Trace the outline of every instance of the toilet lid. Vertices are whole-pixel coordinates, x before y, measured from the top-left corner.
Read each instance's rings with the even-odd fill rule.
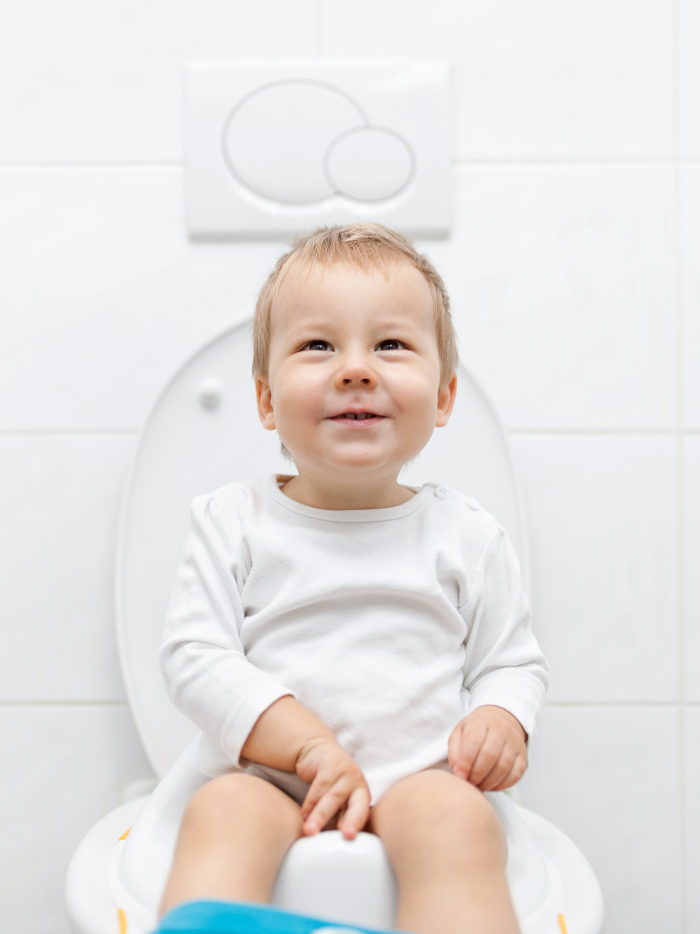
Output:
[[[251,344],[249,322],[228,329],[196,352],[176,373],[157,400],[141,433],[123,502],[117,548],[116,612],[118,647],[127,694],[142,741],[156,773],[162,776],[194,734],[194,729],[173,706],[165,692],[157,658],[165,614],[188,523],[190,499],[233,480],[250,480],[268,474],[293,472],[293,466],[281,456],[277,434],[263,430],[258,421],[254,385],[250,372]],[[490,403],[469,373],[460,365],[457,402],[448,427],[436,430],[426,450],[400,475],[403,483],[418,484],[426,479],[462,490],[496,515],[509,533],[527,575],[526,537],[518,490],[504,432]]]

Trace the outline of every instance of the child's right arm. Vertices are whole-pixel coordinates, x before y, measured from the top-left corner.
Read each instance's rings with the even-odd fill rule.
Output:
[[[191,527],[171,600],[159,657],[171,699],[222,751],[225,758],[236,766],[241,758],[295,773],[311,785],[302,808],[305,833],[312,834],[339,814],[339,827],[346,837],[353,838],[366,822],[369,809],[369,794],[363,774],[352,758],[340,747],[330,729],[292,696],[290,689],[249,662],[239,633],[245,617],[238,582],[243,550],[236,535],[236,512],[215,496],[203,496],[193,501]]]
[[[311,835],[323,829],[334,817],[338,816],[337,827],[347,839],[353,839],[364,826],[369,816],[370,794],[362,771],[352,758],[337,742],[332,732],[310,711],[289,695],[274,702],[259,718],[243,746],[242,754],[248,759],[285,771],[296,772],[310,787],[301,809],[305,834]]]

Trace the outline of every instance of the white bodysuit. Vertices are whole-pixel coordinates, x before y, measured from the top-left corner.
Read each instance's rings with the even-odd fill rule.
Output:
[[[362,768],[375,801],[396,780],[446,759],[449,734],[467,712],[487,703],[506,708],[532,733],[547,685],[547,665],[533,634],[516,558],[504,532],[492,517],[460,493],[427,484],[401,506],[376,510],[326,511],[299,504],[280,491],[276,477],[259,482],[231,484],[192,502],[192,525],[170,605],[160,661],[173,702],[201,729],[200,766],[207,775],[247,764],[240,751],[260,715],[278,698],[291,693],[333,730],[337,739]]]

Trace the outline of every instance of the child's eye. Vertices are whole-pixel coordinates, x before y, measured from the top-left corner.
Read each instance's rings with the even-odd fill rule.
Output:
[[[377,346],[378,350],[388,351],[397,350],[401,349],[405,347],[404,343],[396,339],[387,339],[380,342]]]
[[[328,341],[317,339],[319,340],[312,340],[303,345],[302,350],[309,350],[326,352],[333,349]]]

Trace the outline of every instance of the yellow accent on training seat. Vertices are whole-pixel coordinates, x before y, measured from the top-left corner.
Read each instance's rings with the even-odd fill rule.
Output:
[[[122,909],[118,909],[119,930],[119,934],[127,934],[127,925],[125,913]]]
[[[561,934],[568,934],[563,914],[558,914],[558,922]]]
[[[121,841],[125,840],[128,836],[132,828],[130,827],[117,839]]]

